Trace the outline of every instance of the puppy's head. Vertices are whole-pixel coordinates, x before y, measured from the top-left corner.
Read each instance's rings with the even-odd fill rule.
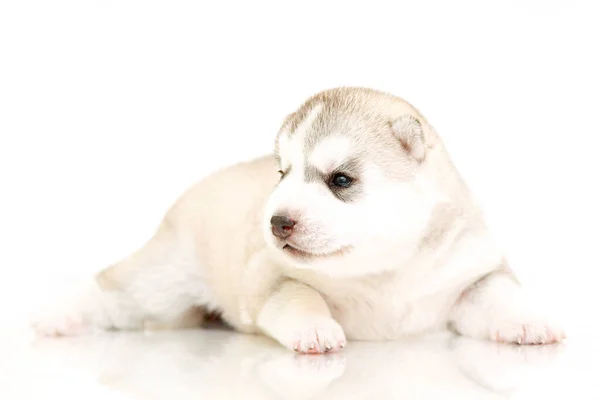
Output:
[[[267,202],[264,225],[267,242],[297,267],[314,269],[334,275],[367,274],[386,268],[373,263],[401,248],[405,250],[415,244],[424,228],[434,203],[430,186],[419,172],[427,160],[428,144],[422,120],[414,108],[398,98],[368,89],[340,88],[319,93],[311,98],[285,120],[276,140],[275,154],[279,164],[281,179]]]

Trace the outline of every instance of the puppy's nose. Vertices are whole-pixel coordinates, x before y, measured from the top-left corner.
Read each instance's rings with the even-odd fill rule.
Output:
[[[270,220],[272,227],[272,231],[275,236],[284,239],[291,236],[294,225],[297,223],[288,217],[275,215]]]

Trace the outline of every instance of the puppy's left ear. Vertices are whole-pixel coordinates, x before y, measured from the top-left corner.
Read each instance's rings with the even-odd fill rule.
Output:
[[[413,158],[418,162],[422,162],[425,157],[425,138],[421,124],[418,119],[410,115],[406,114],[401,116],[390,123],[393,133],[399,141],[403,149]]]

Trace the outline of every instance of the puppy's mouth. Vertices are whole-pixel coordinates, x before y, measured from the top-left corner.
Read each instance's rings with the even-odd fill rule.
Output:
[[[282,250],[287,254],[295,258],[301,258],[303,259],[315,257],[315,254],[304,251],[294,247],[286,243],[283,247]]]
[[[297,248],[293,246],[286,242],[282,248],[283,252],[295,259],[306,261],[314,259],[321,259],[339,256],[341,256],[349,252],[351,249],[346,247],[329,253],[314,253],[310,252]]]

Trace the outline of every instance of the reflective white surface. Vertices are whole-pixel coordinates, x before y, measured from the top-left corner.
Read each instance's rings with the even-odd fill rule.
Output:
[[[22,348],[4,342],[12,374],[2,390],[20,398],[49,398],[56,395],[62,398],[189,399],[392,399],[450,398],[471,399],[534,398],[600,398],[597,381],[599,371],[597,359],[598,347],[566,344],[557,346],[521,347],[479,341],[444,334],[384,343],[351,342],[344,352],[322,356],[293,354],[265,338],[212,329],[151,333],[111,333],[103,336],[54,339],[35,339]]]

